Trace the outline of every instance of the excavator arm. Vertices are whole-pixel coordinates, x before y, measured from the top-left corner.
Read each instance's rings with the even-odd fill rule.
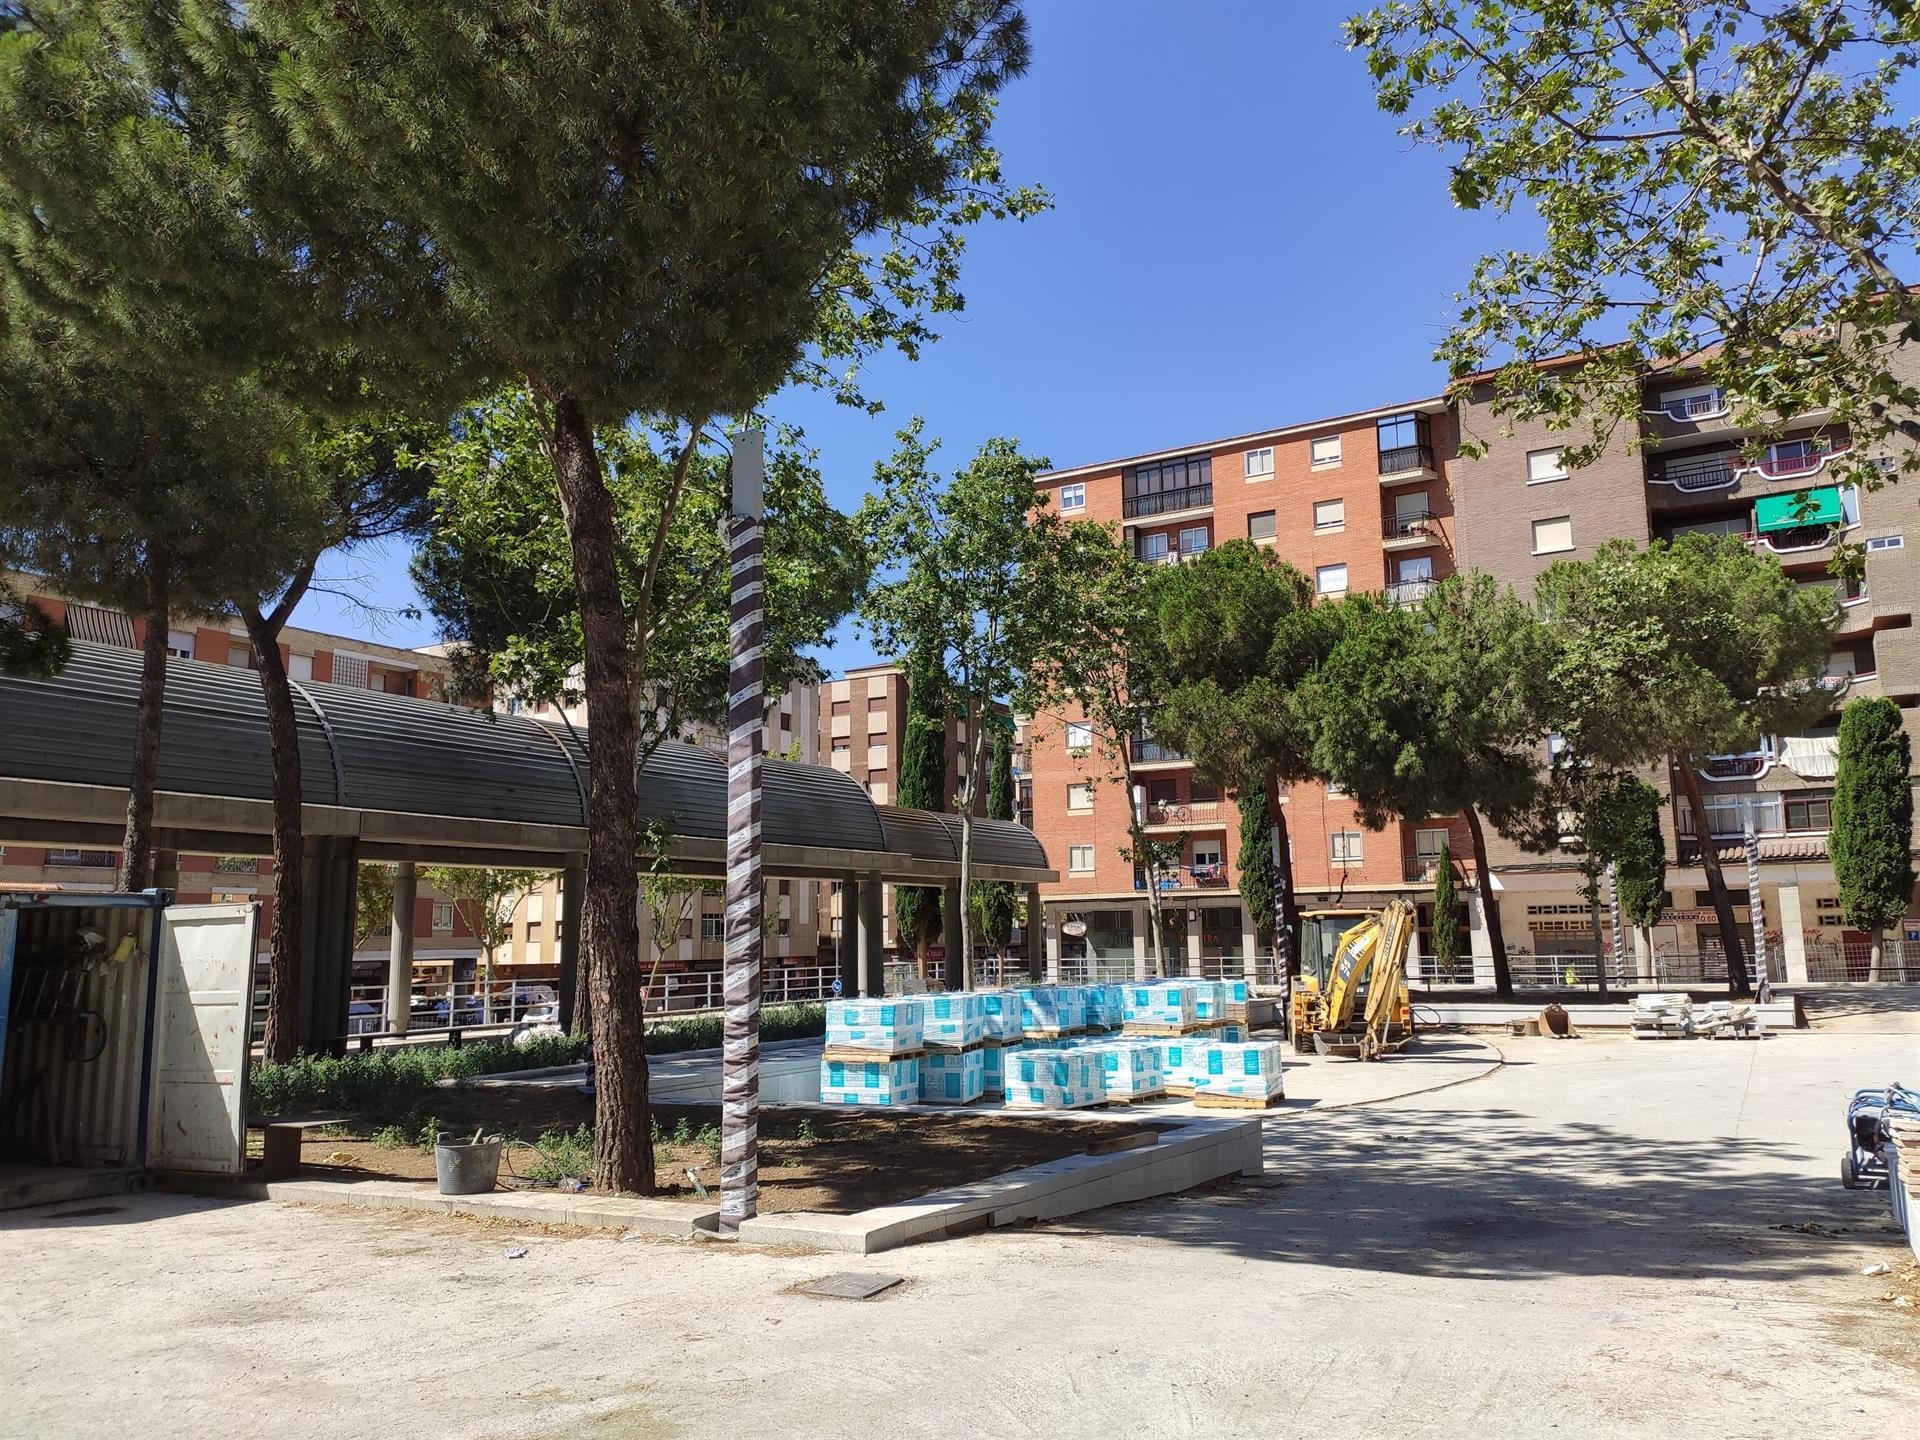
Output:
[[[1316,1044],[1324,1053],[1356,1053],[1369,1059],[1385,1051],[1390,1029],[1403,998],[1405,962],[1415,929],[1416,913],[1408,902],[1395,899],[1377,916],[1371,916],[1341,934],[1328,975],[1327,989]],[[1343,1042],[1330,1039],[1346,1033],[1353,1020],[1358,990],[1364,982],[1367,986],[1364,1025],[1359,1035]]]

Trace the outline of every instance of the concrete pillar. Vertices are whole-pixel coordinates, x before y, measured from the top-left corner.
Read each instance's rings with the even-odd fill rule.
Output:
[[[409,1027],[411,983],[414,949],[414,922],[417,892],[417,865],[405,860],[397,865],[393,883],[391,910],[390,948],[385,1023],[388,1030],[395,1033],[405,1033]]]
[[[1471,983],[1473,987],[1491,989],[1495,985],[1490,941],[1488,935],[1485,911],[1477,887],[1459,892],[1468,918]]]
[[[1192,911],[1189,916],[1185,938],[1186,960],[1186,973],[1193,978],[1199,978],[1203,975],[1202,946],[1202,932],[1203,926],[1198,911]]]
[[[945,951],[944,976],[945,989],[959,990],[965,987],[966,970],[962,936],[962,890],[957,880],[944,887],[942,898],[943,946]]]
[[[885,951],[884,936],[883,886],[878,876],[870,876],[859,888],[859,950],[860,980],[859,993],[864,997],[874,998],[884,995]]]
[[[1045,928],[1043,903],[1038,885],[1029,885],[1026,894],[1026,909],[1027,921],[1025,938],[1026,962],[1026,974],[1029,981],[1037,980],[1042,972],[1042,946]]]
[[[584,865],[576,862],[567,866],[562,872],[560,897],[559,980],[559,1023],[564,1033],[573,1033],[580,983],[581,934],[585,878]]]
[[[1060,984],[1062,969],[1062,937],[1057,925],[1043,923],[1042,928],[1044,936],[1046,959],[1045,981],[1049,984]]]
[[[844,996],[858,996],[860,972],[858,957],[860,886],[857,876],[850,873],[843,876],[840,882],[839,913],[840,932],[836,944],[838,975]]]
[[[1150,979],[1150,940],[1151,914],[1143,901],[1132,906],[1133,979],[1138,982]]]
[[[1245,968],[1244,973],[1250,982],[1258,972],[1258,933],[1253,920],[1250,907],[1243,904],[1241,908],[1241,953]]]
[[[1780,928],[1782,933],[1785,980],[1786,984],[1807,984],[1808,975],[1801,893],[1797,884],[1782,884],[1777,889]]]

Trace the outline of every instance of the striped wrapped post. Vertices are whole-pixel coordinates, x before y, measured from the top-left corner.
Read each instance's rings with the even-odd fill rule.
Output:
[[[1617,865],[1609,861],[1607,869],[1612,969],[1613,977],[1622,983],[1626,981],[1623,926],[1617,881]]]
[[[733,512],[726,521],[731,573],[726,872],[724,904],[725,947],[720,1235],[736,1237],[741,1223],[757,1214],[757,1165],[759,1018],[763,942],[762,791],[764,700],[763,632],[764,612],[763,436],[749,430],[736,437],[733,460]]]
[[[1750,975],[1754,998],[1763,1002],[1770,998],[1770,981],[1767,964],[1765,936],[1765,919],[1760,887],[1759,846],[1755,830],[1750,819],[1744,828],[1744,838],[1753,957]]]

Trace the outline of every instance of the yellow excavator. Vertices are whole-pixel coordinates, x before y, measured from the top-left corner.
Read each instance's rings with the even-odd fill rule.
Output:
[[[1296,1050],[1371,1060],[1401,1050],[1414,1035],[1412,1009],[1405,978],[1405,963],[1418,921],[1413,905],[1395,898],[1380,911],[1326,910],[1302,914],[1301,978],[1292,995],[1293,1036]]]

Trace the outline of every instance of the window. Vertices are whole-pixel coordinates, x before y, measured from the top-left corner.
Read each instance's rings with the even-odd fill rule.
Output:
[[[841,716],[850,716],[850,700],[834,700],[831,705],[831,715],[836,717]]]
[[[1730,795],[1715,795],[1709,792],[1703,800],[1711,835],[1722,837],[1740,837],[1750,819],[1756,833],[1778,833],[1782,828],[1781,794],[1777,792],[1760,792]],[[1691,806],[1680,806],[1678,812],[1679,834],[1690,836],[1697,834]]]
[[[1811,460],[1817,453],[1814,441],[1808,437],[1771,443],[1768,448],[1768,458],[1772,463],[1790,465]]]
[[[171,657],[189,659],[193,657],[194,633],[190,631],[168,630],[167,654]]]
[[[1383,418],[1375,423],[1379,473],[1383,476],[1394,476],[1430,470],[1433,464],[1428,418],[1413,411]]]
[[[1068,783],[1067,790],[1067,808],[1069,812],[1090,812],[1093,808],[1094,802],[1093,785],[1089,782]]]
[[[1276,538],[1276,511],[1270,510],[1248,514],[1248,537],[1253,540],[1267,540]]]
[[[724,939],[724,915],[701,915],[700,920],[700,939],[705,944],[721,943]]]
[[[1208,453],[1178,457],[1126,467],[1123,471],[1123,516],[1128,518],[1163,514],[1212,504],[1211,457]]]
[[[1415,855],[1423,861],[1437,861],[1449,838],[1449,830],[1443,827],[1417,829],[1415,833]]]
[[[1347,586],[1347,566],[1343,563],[1316,567],[1316,592],[1325,595],[1345,593]]]
[[[1336,831],[1329,834],[1331,860],[1337,864],[1359,862],[1363,857],[1362,831]]]
[[[1084,509],[1086,504],[1086,488],[1084,482],[1062,485],[1059,492],[1060,509],[1063,511]]]
[[[436,932],[451,932],[454,927],[454,904],[450,901],[435,901],[432,907],[432,929]]]
[[[1246,451],[1244,455],[1244,473],[1248,479],[1270,477],[1274,472],[1274,454],[1271,446]]]
[[[1904,544],[1903,535],[1895,535],[1869,538],[1865,543],[1865,549],[1870,552],[1903,548]]]
[[[369,688],[368,664],[365,657],[336,651],[333,657],[332,682],[338,685],[364,689]]]
[[[1563,516],[1533,521],[1532,526],[1533,554],[1556,553],[1573,549],[1570,517]]]
[[[1712,385],[1698,385],[1660,392],[1658,407],[1674,420],[1685,420],[1716,416],[1727,412],[1728,404],[1725,391],[1720,387]]]
[[[1166,559],[1169,553],[1169,536],[1162,532],[1153,532],[1140,537],[1139,557],[1144,560],[1156,562]]]
[[[836,754],[850,752],[850,737],[840,736],[832,738],[832,752]]]
[[[1527,455],[1527,483],[1532,484],[1566,478],[1569,473],[1565,465],[1562,450],[1557,448],[1530,451]]]
[[[1085,753],[1091,749],[1092,737],[1090,724],[1085,722],[1068,722],[1065,727],[1065,744],[1070,753]]]
[[[1090,845],[1071,845],[1068,850],[1068,868],[1070,873],[1091,873],[1095,870],[1094,855],[1094,847]]]
[[[307,654],[294,653],[289,655],[288,672],[290,679],[297,681],[311,681],[313,677],[314,656]]]
[[[107,850],[88,850],[65,848],[47,850],[45,862],[48,866],[67,868],[83,868],[106,869],[114,868],[115,852]]]
[[[227,663],[230,667],[256,669],[257,665],[255,656],[250,640],[239,636],[232,636],[229,640]]]
[[[1194,554],[1207,550],[1210,542],[1209,529],[1205,526],[1182,528],[1179,533],[1179,547],[1182,554]]]
[[[1192,847],[1192,866],[1197,869],[1205,867],[1220,867],[1224,862],[1224,853],[1222,843],[1218,841],[1196,841]]]
[[[1341,460],[1341,437],[1337,435],[1313,439],[1310,450],[1311,463],[1315,468],[1337,466]]]
[[[1313,503],[1313,524],[1316,532],[1338,531],[1344,528],[1344,499],[1331,499]]]
[[[1831,829],[1831,808],[1833,791],[1788,792],[1785,799],[1785,823],[1787,831],[1825,831]]]

